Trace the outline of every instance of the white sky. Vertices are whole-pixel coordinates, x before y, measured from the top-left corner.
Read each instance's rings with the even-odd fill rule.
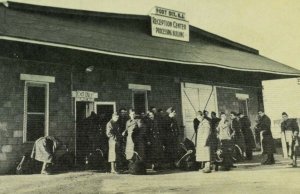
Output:
[[[186,12],[187,18],[190,22],[190,24],[232,40],[260,50],[260,54],[298,69],[300,69],[300,0],[13,0],[13,1],[60,7],[88,10],[107,12],[125,13],[134,14],[147,15],[153,6],[159,6],[180,11]]]

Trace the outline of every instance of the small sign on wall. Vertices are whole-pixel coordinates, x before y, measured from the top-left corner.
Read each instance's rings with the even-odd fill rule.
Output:
[[[92,102],[96,99],[94,98],[98,98],[98,93],[89,91],[72,91],[72,98],[73,96],[76,100],[77,101],[85,101]]]

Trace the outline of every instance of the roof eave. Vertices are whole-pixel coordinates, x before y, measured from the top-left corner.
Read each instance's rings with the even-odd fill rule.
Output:
[[[49,46],[61,48],[71,49],[76,50],[89,52],[115,56],[130,58],[149,60],[155,61],[166,62],[181,64],[193,65],[202,66],[206,66],[220,68],[230,70],[234,70],[236,71],[264,73],[272,74],[281,76],[287,76],[287,78],[298,77],[300,77],[300,71],[297,73],[278,72],[258,69],[254,69],[236,68],[220,64],[206,63],[201,62],[183,61],[171,59],[153,57],[145,56],[130,54],[116,52],[110,51],[101,50],[90,48],[76,46],[72,45],[68,45],[59,43],[47,42],[43,41],[26,39],[22,38],[8,36],[4,36],[0,34],[0,40],[5,40],[33,44]]]

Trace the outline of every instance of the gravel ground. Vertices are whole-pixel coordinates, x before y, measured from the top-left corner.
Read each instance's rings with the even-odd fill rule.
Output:
[[[52,175],[12,175],[0,176],[0,193],[92,193],[223,193],[227,194],[241,193],[245,194],[252,193],[286,193],[300,193],[300,168],[293,168],[289,167],[285,164],[277,164],[272,166],[251,166],[243,165],[228,172],[214,172],[207,174],[200,172],[167,171],[159,173],[151,172],[147,175],[135,175],[121,174],[117,175],[101,173],[93,171],[72,172]]]

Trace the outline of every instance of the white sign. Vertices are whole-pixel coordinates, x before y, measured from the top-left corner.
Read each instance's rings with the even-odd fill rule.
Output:
[[[153,8],[152,11],[153,14],[159,15],[167,17],[170,17],[181,20],[186,20],[185,17],[185,13],[177,11],[164,8],[160,7],[157,7],[157,6]]]
[[[98,98],[98,93],[87,91],[73,91],[72,93],[72,97],[76,98],[76,101],[90,101],[88,102],[94,101],[95,98]]]
[[[178,40],[185,41],[189,42],[189,25],[188,21],[185,20],[185,13],[171,10],[163,8],[157,7],[155,7],[150,15],[151,17],[152,36]]]

